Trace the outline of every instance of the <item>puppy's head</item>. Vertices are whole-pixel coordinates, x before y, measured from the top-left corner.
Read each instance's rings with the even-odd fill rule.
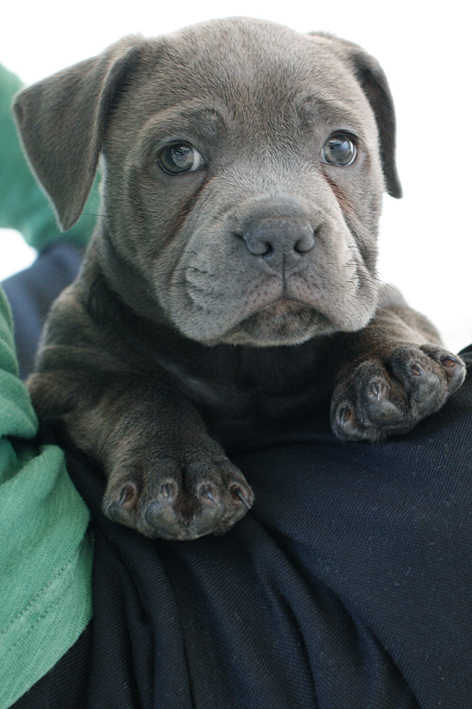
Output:
[[[172,323],[182,334],[206,344],[229,343],[261,346],[300,343],[318,334],[359,329],[367,323],[376,307],[376,238],[383,190],[401,196],[394,161],[394,111],[386,80],[376,61],[357,46],[326,35],[304,35],[272,23],[240,18],[208,22],[158,39],[125,38],[99,56],[80,63],[19,93],[14,108],[25,150],[65,229],[77,220],[91,188],[100,153],[104,168],[102,214],[96,236],[99,257],[112,286],[131,307],[148,317]]]

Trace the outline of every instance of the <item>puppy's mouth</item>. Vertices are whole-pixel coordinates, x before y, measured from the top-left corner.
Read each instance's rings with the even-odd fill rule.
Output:
[[[256,311],[224,334],[220,341],[230,344],[250,344],[254,346],[276,346],[294,344],[300,344],[314,335],[333,331],[333,326],[329,319],[311,306],[302,303],[288,298],[282,298]]]

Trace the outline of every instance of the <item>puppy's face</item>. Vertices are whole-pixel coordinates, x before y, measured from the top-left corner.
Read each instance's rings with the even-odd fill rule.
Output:
[[[384,183],[379,156],[377,127],[372,108],[353,74],[329,47],[329,38],[306,36],[265,23],[241,23],[233,25],[199,26],[163,39],[148,41],[111,118],[104,141],[106,222],[111,246],[134,271],[141,293],[144,279],[148,314],[154,300],[169,319],[184,335],[204,343],[234,343],[260,346],[300,343],[318,334],[364,327],[376,306],[376,234]]]
[[[401,196],[394,165],[394,114],[386,79],[376,61],[357,46],[325,35],[304,35],[268,22],[237,18],[204,23],[160,39],[124,38],[101,55],[77,64],[19,93],[14,109],[27,153],[65,228],[76,222],[92,184],[99,153],[103,156],[104,172],[102,217],[91,254],[98,257],[113,287],[134,310],[155,321],[171,324],[186,336],[205,344],[229,343],[262,346],[296,344],[320,334],[361,329],[376,309],[376,236],[382,193],[386,186],[392,196]]]

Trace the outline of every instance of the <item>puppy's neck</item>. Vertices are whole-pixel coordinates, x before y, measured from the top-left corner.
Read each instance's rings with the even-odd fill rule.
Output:
[[[141,318],[148,320],[159,325],[165,325],[173,327],[154,295],[150,294],[150,289],[143,275],[129,259],[125,259],[116,247],[104,221],[97,229],[86,255],[84,270],[91,269],[97,270],[97,265],[109,287],[130,310]]]

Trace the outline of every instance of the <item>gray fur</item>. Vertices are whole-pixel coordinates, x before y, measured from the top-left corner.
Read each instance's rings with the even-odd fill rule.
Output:
[[[375,440],[410,429],[418,420],[438,409],[464,379],[464,363],[444,349],[434,328],[381,285],[376,277],[377,233],[383,191],[402,195],[395,165],[395,116],[387,81],[377,62],[356,45],[324,34],[303,35],[272,23],[235,17],[201,24],[158,39],[127,37],[104,52],[20,92],[14,107],[24,146],[33,168],[54,205],[61,225],[68,229],[81,215],[101,155],[104,173],[101,215],[78,281],[59,298],[51,314],[30,389],[41,417],[63,416],[75,443],[101,461],[109,480],[103,508],[109,516],[148,535],[184,539],[226,530],[251,506],[254,495],[239,471],[228,461],[221,446],[269,430],[295,416],[306,416],[332,391],[332,427],[341,438]],[[206,167],[180,175],[167,175],[158,164],[159,151],[171,141],[186,141],[202,154]],[[319,160],[324,141],[336,130],[355,135],[358,158],[348,167],[328,165]]]

